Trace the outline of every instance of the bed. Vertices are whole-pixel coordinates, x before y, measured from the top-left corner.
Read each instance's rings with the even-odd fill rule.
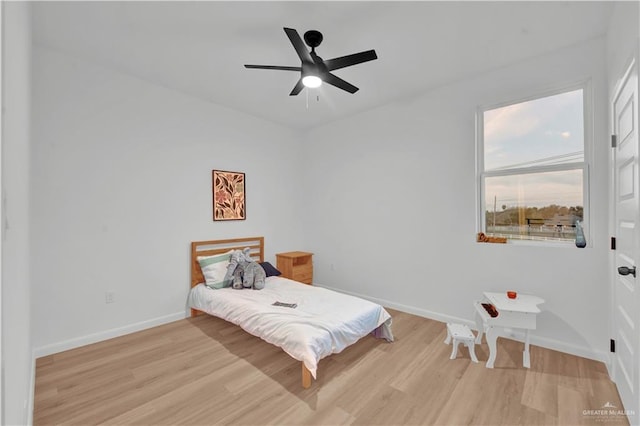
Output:
[[[302,371],[302,385],[305,389],[311,386],[312,378],[316,378],[318,362],[324,357],[340,352],[363,337],[371,333],[390,342],[394,340],[391,330],[391,316],[382,306],[363,299],[276,276],[267,277],[264,290],[235,290],[229,287],[215,290],[205,286],[201,269],[197,257],[210,256],[248,247],[252,258],[258,262],[264,262],[264,237],[191,242],[191,288],[188,301],[192,316],[206,313],[236,324],[251,334],[279,347],[296,360],[301,361]],[[295,308],[272,305],[276,302],[296,304]]]

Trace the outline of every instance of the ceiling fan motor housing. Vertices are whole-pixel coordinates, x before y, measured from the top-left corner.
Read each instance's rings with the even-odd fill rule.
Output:
[[[314,49],[320,45],[323,40],[323,34],[316,30],[310,30],[306,32],[305,31],[304,38],[305,42],[310,48]]]

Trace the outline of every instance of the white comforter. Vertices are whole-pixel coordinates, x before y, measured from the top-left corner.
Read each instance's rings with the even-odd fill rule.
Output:
[[[246,331],[281,348],[293,358],[303,362],[315,379],[318,361],[333,353],[338,353],[361,338],[376,330],[376,335],[392,342],[391,319],[389,314],[382,306],[356,297],[278,277],[267,277],[264,290],[235,290],[228,288],[214,290],[200,284],[192,288],[189,297],[189,303],[191,307],[221,318],[240,326]],[[273,306],[275,301],[298,304],[296,308]]]

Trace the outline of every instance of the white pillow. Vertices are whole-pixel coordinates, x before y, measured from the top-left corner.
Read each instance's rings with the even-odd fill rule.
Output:
[[[205,281],[205,285],[214,289],[218,289],[231,286],[232,280],[224,280],[233,250],[228,251],[230,252],[211,256],[198,256],[197,259],[200,265]]]

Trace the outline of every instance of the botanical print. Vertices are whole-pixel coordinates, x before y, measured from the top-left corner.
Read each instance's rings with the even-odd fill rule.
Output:
[[[213,170],[213,221],[236,220],[243,220],[246,218],[245,197],[245,173]]]

